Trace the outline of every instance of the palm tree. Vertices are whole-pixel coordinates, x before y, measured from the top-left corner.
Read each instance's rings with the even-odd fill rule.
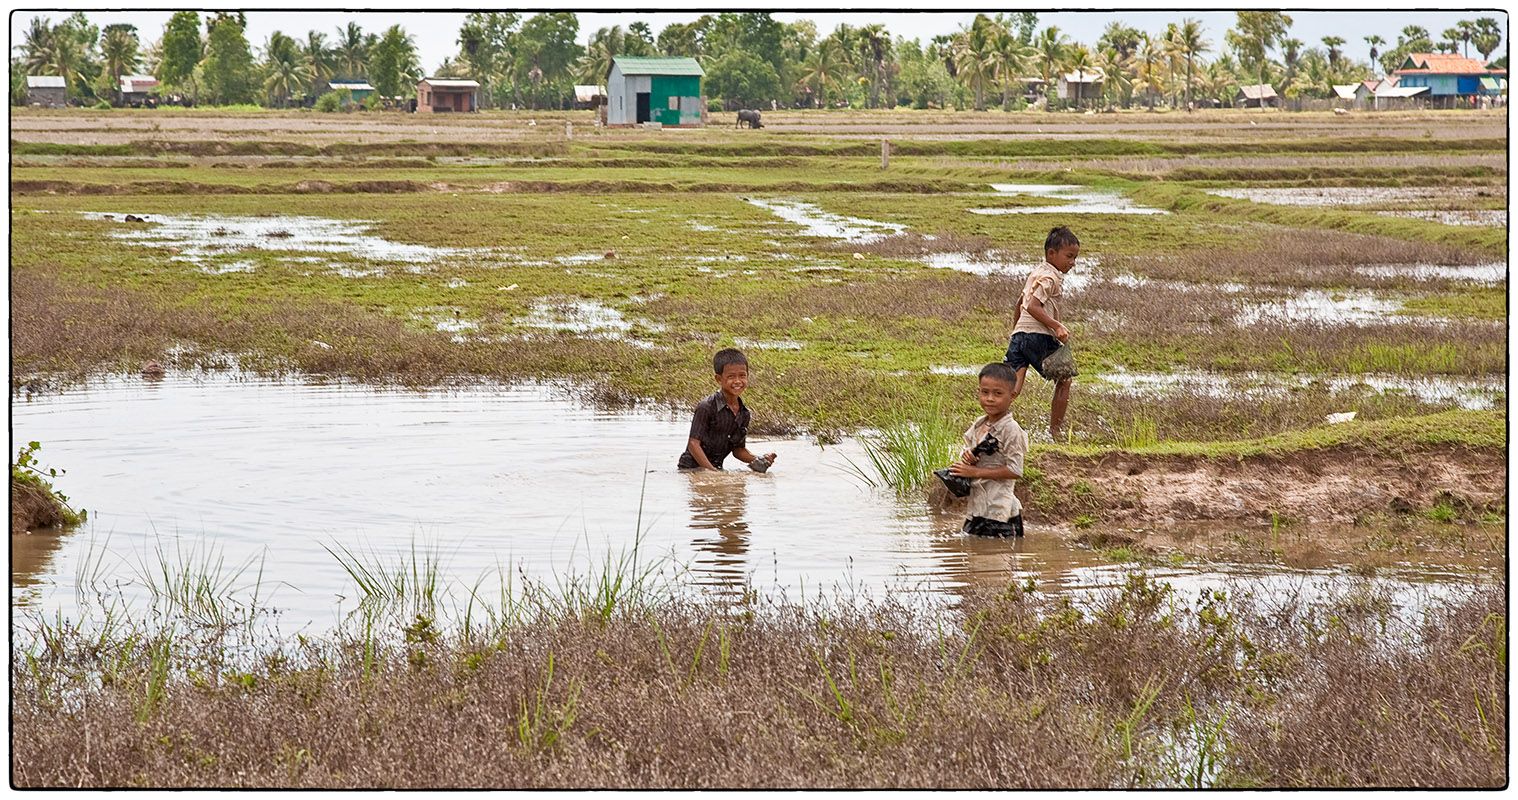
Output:
[[[985,111],[985,87],[994,78],[996,63],[996,45],[995,24],[983,14],[977,14],[970,26],[958,32],[955,39],[955,60],[958,67],[960,81],[973,90],[975,97],[974,110]]]
[[[1135,64],[1135,56],[1124,56],[1122,51],[1114,47],[1110,47],[1095,54],[1095,67],[1103,75],[1102,94],[1105,106],[1110,107],[1112,99],[1116,98],[1123,108],[1127,108],[1131,103],[1133,88],[1137,80]]]
[[[1456,26],[1462,46],[1462,55],[1468,57],[1468,46],[1479,32],[1474,22],[1466,20],[1461,20]]]
[[[1176,29],[1174,41],[1177,50],[1186,60],[1186,105],[1188,112],[1192,111],[1192,80],[1196,55],[1209,51],[1210,45],[1202,36],[1202,29],[1200,21],[1188,18]]]
[[[106,28],[100,44],[104,70],[110,76],[112,89],[119,105],[121,101],[120,82],[121,76],[136,69],[140,61],[137,36],[132,25],[111,25]]]
[[[1050,26],[1042,31],[1036,39],[1034,44],[1040,60],[1041,77],[1047,89],[1054,85],[1051,81],[1056,80],[1064,67],[1069,40],[1054,26]],[[1046,110],[1052,111],[1052,107],[1046,103]]]
[[[1289,38],[1280,42],[1285,69],[1282,90],[1283,95],[1295,79],[1300,52],[1303,42],[1295,38]]]
[[[1161,89],[1162,70],[1164,65],[1165,47],[1163,40],[1150,37],[1146,34],[1142,36],[1136,60],[1138,82],[1144,87],[1146,103],[1151,112],[1154,108],[1154,94]]]
[[[1461,47],[1462,31],[1458,27],[1446,28],[1442,33],[1442,39],[1439,46],[1447,49],[1447,52],[1454,53],[1459,51]]]
[[[1013,88],[1021,85],[1020,78],[1037,54],[1035,48],[1023,44],[1013,26],[999,16],[995,21],[995,38],[993,56],[994,74],[1002,87],[1004,112],[1011,109],[1011,99]]]
[[[1091,52],[1086,46],[1077,44],[1068,51],[1066,62],[1066,68],[1070,69],[1077,75],[1075,103],[1077,108],[1081,107],[1082,99],[1082,91],[1087,74],[1095,71],[1095,58]]]
[[[807,85],[816,87],[819,107],[826,108],[826,93],[829,85],[837,85],[840,76],[847,67],[847,61],[837,39],[829,37],[814,48],[810,58],[803,68],[802,81]]]
[[[1344,44],[1346,40],[1337,36],[1327,36],[1322,38],[1322,42],[1327,49],[1327,56],[1330,69],[1337,70],[1338,66],[1338,62],[1341,54],[1338,48]]]
[[[349,22],[345,28],[338,29],[338,33],[333,50],[337,67],[342,70],[343,76],[352,78],[367,77],[366,65],[368,52],[368,43],[362,29],[357,23]]]
[[[586,52],[576,63],[576,72],[581,81],[591,84],[600,84],[606,79],[615,58],[623,53],[625,34],[620,26],[598,29],[587,45]]]
[[[54,36],[46,18],[33,17],[25,34],[22,46],[23,63],[28,73],[37,74],[50,69],[53,60],[52,53]]]
[[[1369,56],[1371,65],[1373,70],[1378,63],[1378,57],[1380,54],[1379,48],[1387,43],[1384,39],[1377,35],[1364,36],[1364,40],[1369,46]]]
[[[892,43],[889,31],[881,23],[873,23],[858,29],[858,44],[861,66],[868,66],[870,70],[870,108],[879,107],[881,89],[884,82],[885,63],[890,52]]]
[[[1237,11],[1236,33],[1230,30],[1231,41],[1242,54],[1246,54],[1257,63],[1259,79],[1258,85],[1263,86],[1268,50],[1283,38],[1293,21],[1290,17],[1278,11]],[[1265,110],[1265,104],[1262,99],[1260,104],[1261,110]]]
[[[1474,24],[1476,33],[1472,38],[1472,42],[1482,57],[1483,62],[1488,61],[1491,53],[1497,49],[1502,40],[1502,30],[1499,22],[1495,18],[1485,17],[1476,20]]]
[[[302,87],[308,85],[310,78],[310,70],[306,63],[299,45],[290,37],[276,30],[270,36],[264,48],[266,58],[264,88],[271,102],[277,101],[281,107],[287,107],[290,96]]]
[[[333,77],[337,64],[336,52],[327,46],[325,34],[312,30],[308,32],[308,36],[300,49],[305,64],[311,75],[310,89],[312,95],[318,95]]]

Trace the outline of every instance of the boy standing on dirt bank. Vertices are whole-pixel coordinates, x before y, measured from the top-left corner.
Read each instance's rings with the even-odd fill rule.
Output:
[[[699,403],[695,408],[686,449],[677,463],[680,469],[719,470],[729,452],[756,472],[765,472],[776,458],[775,452],[757,457],[746,449],[746,435],[752,416],[740,397],[748,385],[748,362],[740,350],[729,348],[716,353],[712,362],[719,390]]]
[[[964,450],[959,460],[948,469],[952,475],[972,479],[963,529],[966,533],[987,536],[1023,536],[1021,505],[1015,494],[1015,483],[1021,476],[1028,444],[1026,433],[1009,413],[1014,394],[1015,372],[1005,363],[988,364],[980,371],[977,399],[985,414],[974,421],[964,436]],[[994,447],[989,446],[988,435],[994,439]]]
[[[1080,251],[1080,241],[1067,226],[1060,226],[1051,230],[1045,241],[1045,262],[1034,269],[1027,279],[1019,302],[1014,312],[1013,331],[1004,362],[1015,371],[1015,382],[1011,391],[1014,399],[1021,393],[1027,369],[1030,365],[1047,379],[1043,366],[1043,361],[1069,339],[1068,330],[1060,323],[1060,307],[1064,275],[1073,267]],[[1049,429],[1051,439],[1056,440],[1067,410],[1072,378],[1057,380],[1051,406]]]

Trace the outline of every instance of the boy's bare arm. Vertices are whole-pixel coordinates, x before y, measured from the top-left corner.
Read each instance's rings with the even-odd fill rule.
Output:
[[[1035,296],[1030,298],[1027,308],[1030,315],[1052,331],[1055,337],[1062,343],[1067,341],[1069,335],[1067,329],[1056,319],[1049,314],[1040,300]]]
[[[733,455],[741,461],[745,463],[751,462],[757,457],[745,447],[741,447],[733,450]],[[774,461],[776,457],[776,453],[770,453],[765,455],[770,461]]]
[[[997,480],[1021,480],[1021,475],[1013,471],[1005,465],[996,467],[977,467],[961,462],[950,466],[950,473],[956,475],[964,477]]]
[[[718,470],[709,460],[701,446],[699,439],[689,437],[687,447],[688,451],[696,461],[701,468],[709,470]]]

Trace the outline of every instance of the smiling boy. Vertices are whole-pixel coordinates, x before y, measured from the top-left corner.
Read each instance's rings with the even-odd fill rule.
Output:
[[[752,416],[740,397],[748,385],[748,362],[740,350],[729,348],[715,353],[713,365],[718,391],[701,401],[695,408],[686,449],[678,461],[679,469],[695,469],[720,470],[725,457],[730,453],[759,473],[766,471],[777,456],[773,453],[755,457],[746,447],[746,435]]]
[[[1020,503],[1014,493],[1015,483],[1022,475],[1028,443],[1026,433],[1009,413],[1016,375],[1010,366],[1004,363],[991,363],[979,372],[978,402],[985,414],[974,421],[964,436],[964,451],[959,460],[948,469],[951,474],[973,479],[963,529],[966,533],[988,536],[1023,536],[1023,528]],[[996,450],[988,455],[975,455],[972,451],[989,433],[999,442]]]

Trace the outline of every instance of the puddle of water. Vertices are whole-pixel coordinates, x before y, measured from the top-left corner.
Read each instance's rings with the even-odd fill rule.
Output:
[[[984,366],[933,365],[928,368],[931,374],[951,376],[977,376]]]
[[[1091,375],[1092,380],[1111,385],[1126,393],[1151,397],[1160,397],[1183,390],[1221,398],[1241,396],[1282,396],[1291,389],[1306,386],[1315,380],[1323,380],[1331,391],[1338,393],[1363,385],[1378,392],[1402,392],[1428,403],[1453,402],[1465,409],[1480,410],[1492,408],[1507,389],[1502,378],[1411,377],[1387,374],[1363,374],[1320,377],[1252,372],[1232,374],[1189,369],[1181,369],[1168,373],[1118,371]]]
[[[609,332],[624,334],[631,330],[632,324],[625,319],[619,310],[594,301],[551,302],[542,300],[534,305],[529,315],[516,321],[519,325],[550,330],[580,333]]]
[[[249,261],[236,261],[231,263],[204,264],[199,267],[199,271],[209,274],[225,274],[243,272],[252,272],[256,270],[256,263]]]
[[[836,238],[855,243],[866,243],[904,232],[907,226],[839,215],[824,211],[814,204],[796,201],[744,198],[745,202],[770,211],[785,220],[803,227],[806,235],[829,238]]]
[[[863,488],[847,468],[866,459],[853,439],[825,448],[794,438],[750,442],[781,454],[771,472],[681,473],[672,468],[688,431],[688,419],[650,412],[607,413],[565,401],[536,386],[413,393],[343,385],[286,383],[223,374],[199,378],[174,372],[157,382],[117,376],[67,394],[12,398],[14,435],[47,443],[50,462],[69,466],[59,486],[91,511],[88,523],[74,531],[12,537],[12,613],[33,609],[75,617],[80,611],[75,590],[98,560],[105,572],[127,579],[124,601],[145,604],[148,592],[133,578],[160,544],[172,553],[178,544],[218,553],[229,567],[263,559],[264,601],[282,611],[281,626],[330,626],[357,602],[350,578],[324,546],[379,554],[395,564],[415,544],[439,555],[441,584],[465,589],[497,566],[549,582],[583,567],[587,554],[620,553],[641,535],[644,558],[669,555],[715,595],[735,596],[750,585],[766,596],[798,598],[824,590],[877,591],[910,583],[926,598],[950,599],[968,586],[999,586],[1027,574],[1049,586],[1073,589],[1110,586],[1122,571],[1034,526],[1022,541],[978,540],[957,534],[958,518]],[[1236,572],[1215,565],[1168,570],[1169,580],[1233,583]]]
[[[932,253],[923,257],[924,263],[933,268],[948,269],[984,276],[1001,274],[1025,276],[1038,266],[1038,263],[1007,261],[997,258],[996,250],[978,258],[967,253],[953,252]]]
[[[1432,199],[1447,199],[1476,197],[1478,192],[1491,190],[1472,187],[1305,187],[1265,188],[1248,188],[1208,189],[1208,193],[1218,196],[1279,205],[1304,206],[1328,206],[1426,202]]]
[[[557,257],[553,260],[561,264],[572,265],[579,265],[600,262],[607,260],[604,253],[584,253]]]
[[[1377,211],[1380,215],[1428,220],[1447,225],[1466,226],[1507,227],[1509,214],[1504,210],[1401,210],[1399,211]]]
[[[770,350],[799,350],[803,349],[803,343],[790,340],[756,340],[739,337],[734,340],[738,347],[747,349]]]
[[[208,215],[146,215],[146,223],[124,223],[130,227],[110,232],[112,237],[137,246],[175,249],[186,260],[204,260],[221,253],[255,250],[298,251],[343,253],[367,259],[422,264],[431,263],[441,258],[477,255],[486,252],[478,249],[437,247],[394,242],[366,233],[376,224],[371,221],[332,219],[306,216],[252,217]],[[125,215],[91,212],[81,212],[88,219],[120,219]]]
[[[1236,316],[1237,324],[1245,326],[1268,320],[1291,322],[1314,322],[1332,325],[1338,325],[1380,321],[1395,314],[1402,307],[1400,302],[1380,298],[1369,292],[1330,292],[1322,290],[1311,289],[1300,291],[1293,295],[1274,300],[1250,304]]]
[[[1063,202],[1054,205],[1002,208],[968,209],[972,213],[986,215],[1059,213],[1066,214],[1134,214],[1145,215],[1168,214],[1166,210],[1138,205],[1118,192],[1093,189],[1079,185],[1015,184],[991,184],[991,188],[1001,195],[1020,195],[1055,199]]]
[[[1486,284],[1496,284],[1507,280],[1508,267],[1504,261],[1486,264],[1469,265],[1397,264],[1365,266],[1355,268],[1358,273],[1372,276],[1389,277],[1440,278]]]

